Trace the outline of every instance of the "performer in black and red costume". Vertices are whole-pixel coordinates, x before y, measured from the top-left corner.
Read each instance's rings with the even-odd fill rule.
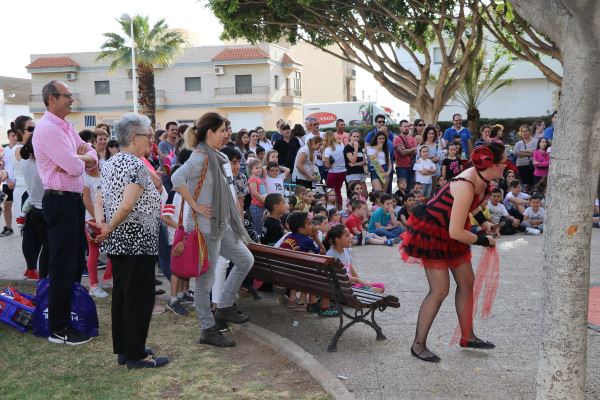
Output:
[[[402,236],[400,252],[404,261],[422,263],[426,274],[430,289],[419,310],[415,339],[411,347],[411,354],[424,361],[437,362],[441,359],[427,348],[426,341],[429,331],[441,305],[449,291],[449,270],[457,284],[455,301],[461,333],[460,346],[483,349],[491,349],[495,347],[492,343],[477,338],[473,331],[473,294],[474,274],[471,262],[470,245],[495,246],[492,229],[493,225],[486,220],[479,206],[485,199],[488,193],[490,180],[501,177],[508,161],[503,144],[491,143],[476,147],[471,158],[473,165],[452,180],[427,203],[416,207],[407,222],[407,230]],[[484,235],[476,235],[470,232],[470,212],[483,229]]]

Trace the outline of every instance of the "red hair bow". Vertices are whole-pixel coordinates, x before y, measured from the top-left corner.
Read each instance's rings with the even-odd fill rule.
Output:
[[[471,158],[473,164],[477,170],[484,170],[493,167],[494,163],[494,156],[491,150],[487,146],[483,145],[474,149],[472,153]]]

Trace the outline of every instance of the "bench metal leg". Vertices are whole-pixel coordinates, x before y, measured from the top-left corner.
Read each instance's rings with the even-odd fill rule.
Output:
[[[338,308],[340,316],[339,325],[338,329],[334,335],[330,344],[327,350],[329,352],[337,352],[337,343],[344,332],[353,325],[358,322],[364,323],[372,328],[376,333],[376,340],[381,341],[388,339],[383,333],[381,328],[375,321],[375,313],[378,309],[370,309],[365,313],[361,310],[355,310],[355,315],[353,316],[345,312],[340,304]],[[345,316],[352,320],[345,325],[343,319],[345,314]],[[370,313],[371,320],[367,319]]]
[[[380,341],[387,340],[386,336],[382,333],[382,329],[381,328],[375,321],[375,311],[377,310],[372,310],[371,317],[371,325],[376,332],[376,340]],[[382,311],[384,310],[379,310]]]

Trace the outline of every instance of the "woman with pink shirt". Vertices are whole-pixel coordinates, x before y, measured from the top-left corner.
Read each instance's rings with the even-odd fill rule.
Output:
[[[542,137],[538,141],[536,149],[533,153],[534,177],[534,184],[536,184],[548,175],[548,171],[550,159],[550,155],[548,152],[548,140]]]

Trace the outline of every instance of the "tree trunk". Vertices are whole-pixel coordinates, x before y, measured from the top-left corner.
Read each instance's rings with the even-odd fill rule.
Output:
[[[588,25],[574,17],[568,36],[562,44],[564,67],[564,73],[561,100],[552,148],[547,201],[546,206],[547,216],[545,225],[542,304],[541,317],[541,343],[538,364],[537,399],[583,399],[585,395],[587,348],[587,312],[590,269],[591,215],[600,164],[600,77],[595,69],[600,62],[600,51],[596,47]]]
[[[479,127],[480,113],[477,108],[471,108],[467,110],[467,127],[471,134],[472,140],[475,141],[479,138]]]
[[[423,95],[423,97],[417,99],[410,104],[418,113],[420,118],[424,120],[426,124],[436,124],[438,121],[439,115],[443,107],[436,108],[433,101],[425,99]]]
[[[138,99],[138,103],[142,108],[142,113],[150,119],[152,127],[154,128],[156,121],[155,117],[156,105],[155,87],[154,80],[154,74],[153,67],[140,64],[137,65],[138,76],[138,91],[139,95]]]

